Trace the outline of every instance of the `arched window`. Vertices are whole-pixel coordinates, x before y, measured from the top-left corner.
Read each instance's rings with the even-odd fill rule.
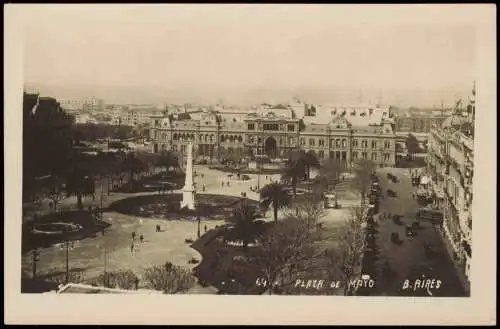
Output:
[[[341,146],[341,142],[340,139],[336,139],[335,142],[337,148],[339,148]]]
[[[346,139],[342,139],[342,148],[346,148],[347,146],[347,140]]]
[[[225,141],[225,137],[226,136],[222,135],[220,137],[220,142],[224,143],[223,142]]]
[[[213,134],[211,135],[210,135],[209,139],[210,137],[210,142],[213,142],[214,136]]]
[[[177,140],[178,136],[175,132],[173,135],[173,140]]]

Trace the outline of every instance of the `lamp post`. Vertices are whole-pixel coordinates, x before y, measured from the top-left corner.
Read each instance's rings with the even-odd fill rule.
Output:
[[[73,242],[68,239],[64,242],[65,253],[66,258],[65,262],[66,266],[66,272],[65,283],[67,284],[69,281],[69,258],[70,242],[71,244],[71,248],[73,248]]]
[[[41,259],[39,258],[40,254],[38,249],[34,249],[32,253],[33,271],[33,273],[32,277],[34,281],[36,278],[36,270],[37,262]]]
[[[100,191],[100,219],[102,222],[103,218],[103,196],[104,198],[103,185],[101,180]]]
[[[199,239],[201,235],[200,232],[201,220],[199,216],[197,218],[198,225],[197,228],[197,235]]]

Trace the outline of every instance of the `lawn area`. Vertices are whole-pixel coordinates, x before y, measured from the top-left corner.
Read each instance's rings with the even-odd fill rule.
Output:
[[[175,265],[192,268],[198,264],[190,264],[189,261],[194,258],[201,262],[201,255],[188,244],[185,239],[196,240],[197,223],[189,221],[171,221],[151,220],[109,212],[105,216],[104,220],[112,224],[106,231],[104,235],[100,234],[78,241],[69,251],[69,269],[71,273],[72,282],[86,282],[103,273],[105,264],[107,271],[132,270],[140,279],[139,288],[146,287],[143,278],[144,270],[150,266],[163,264],[169,260]],[[40,260],[37,265],[37,278],[46,282],[59,282],[65,278],[66,253],[65,248],[60,248],[56,245],[40,249]],[[23,278],[31,279],[32,261],[30,253],[22,256]],[[208,231],[218,225],[222,224],[222,221],[201,221],[202,231],[206,225]],[[161,232],[156,232],[156,224],[161,225]],[[132,232],[136,232],[136,238],[132,241]],[[143,242],[139,240],[140,234],[144,237]],[[133,243],[134,249],[130,250]]]
[[[244,294],[257,295],[262,294],[266,291],[266,287],[260,287],[256,285],[257,278],[262,277],[261,270],[251,259],[259,253],[259,246],[249,246],[246,251],[241,247],[225,245],[223,241],[224,236],[229,236],[227,227],[219,227],[212,230],[193,243],[192,247],[203,255],[203,261],[193,270],[201,285],[211,285],[218,288],[220,294]],[[327,279],[325,272],[325,256],[322,250],[334,247],[336,244],[339,228],[343,224],[340,222],[329,222],[318,232],[314,234],[319,255],[314,262],[302,276],[308,278]],[[333,295],[342,294],[341,290],[330,288],[319,291],[296,288],[289,285],[281,288],[281,293],[294,294],[320,294]],[[267,222],[263,228],[265,230],[272,226],[274,222]],[[273,293],[280,293],[279,288]]]
[[[109,206],[109,210],[118,212],[123,214],[134,215],[146,218],[166,219],[170,220],[183,219],[190,217],[200,217],[206,219],[226,219],[232,216],[234,210],[240,203],[242,199],[239,197],[210,194],[198,194],[195,198],[196,208],[193,212],[180,209],[180,202],[182,198],[182,194],[167,194],[163,195],[147,195],[139,196],[123,199],[116,201]],[[257,201],[248,200],[249,203],[257,205]]]
[[[129,181],[117,188],[112,190],[113,192],[126,193],[151,192],[157,192],[160,188],[164,190],[177,190],[182,188],[184,184],[185,180],[185,173],[167,173],[163,172],[154,175],[150,177],[143,177],[139,180]]]
[[[68,239],[71,240],[78,240],[90,237],[95,237],[96,234],[104,229],[108,228],[111,224],[95,219],[93,212],[92,214],[86,211],[70,211],[59,213],[46,215],[36,220],[36,224],[65,223],[77,224],[81,226],[81,229],[76,232],[51,235],[49,234],[36,234],[32,232],[33,223],[23,224],[22,229],[22,254],[36,248],[43,247],[44,248],[54,244],[63,242]]]
[[[222,240],[227,231],[225,227],[219,227],[212,230],[193,243],[192,247],[203,255],[203,260],[194,270],[195,275],[198,277],[199,283],[203,286],[211,285],[219,289],[219,294],[243,294],[258,295],[263,293],[265,289],[261,287],[257,287],[255,283],[260,273],[259,268],[249,260],[254,255],[258,252],[257,247],[249,247],[246,251],[240,247],[225,245]]]

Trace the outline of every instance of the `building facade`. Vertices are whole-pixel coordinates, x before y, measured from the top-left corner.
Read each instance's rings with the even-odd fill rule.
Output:
[[[461,275],[469,281],[471,259],[472,233],[472,181],[474,173],[474,116],[475,106],[473,99],[465,112],[458,110],[440,125],[434,125],[430,132],[428,145],[427,170],[431,177],[431,187],[434,193],[437,207],[442,210],[444,219],[443,226],[444,236],[451,248],[453,258]]]
[[[429,133],[432,126],[436,124],[441,125],[447,117],[446,115],[418,114],[411,113],[406,115],[396,116],[395,119],[395,128],[396,132]]]
[[[103,99],[98,99],[94,97],[88,97],[85,98],[62,99],[59,101],[62,107],[66,110],[75,110],[96,111],[103,111],[105,108],[105,103]]]
[[[380,166],[395,166],[395,146],[396,136],[393,130],[393,122],[381,115],[378,123],[370,122],[363,126],[359,121],[354,124],[350,121],[346,110],[323,111],[324,117],[299,117],[292,106],[266,106],[250,113],[211,111],[153,116],[150,131],[154,153],[169,150],[185,153],[188,142],[193,141],[195,155],[210,159],[217,158],[222,154],[233,154],[239,157],[255,155],[266,155],[270,158],[286,158],[290,151],[300,149],[314,152],[319,160],[338,159],[350,165],[357,159],[371,160]]]

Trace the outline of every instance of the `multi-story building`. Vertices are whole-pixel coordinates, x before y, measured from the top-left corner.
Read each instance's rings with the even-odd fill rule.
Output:
[[[74,110],[103,111],[105,108],[105,104],[103,99],[98,99],[94,97],[89,97],[85,98],[63,99],[59,100],[61,105],[65,110]]]
[[[474,150],[474,121],[475,105],[473,98],[466,111],[458,110],[440,125],[434,125],[429,134],[429,151],[427,159],[427,169],[431,177],[431,187],[434,193],[436,204],[443,212],[443,226],[444,236],[451,248],[454,260],[461,274],[468,280],[470,271],[471,255],[472,217],[472,180],[474,172],[473,158]]]
[[[429,133],[431,127],[435,124],[439,125],[449,116],[440,111],[433,111],[430,110],[426,111],[409,111],[406,113],[395,116],[395,128],[396,132],[421,133]]]
[[[336,106],[324,107],[319,111],[306,111],[311,106],[300,106],[294,105],[261,106],[253,112],[215,111],[206,110],[194,112],[172,113],[166,116],[162,115],[152,116],[150,136],[153,141],[153,152],[168,150],[184,152],[189,141],[193,141],[196,154],[201,157],[216,158],[222,152],[234,153],[240,156],[247,155],[267,155],[271,158],[285,158],[290,151],[300,149],[314,152],[321,161],[328,158],[339,159],[349,165],[357,159],[369,159],[381,166],[395,166],[395,135],[393,129],[393,122],[387,116],[389,111],[380,108]],[[294,107],[304,109],[301,114],[294,111]]]

